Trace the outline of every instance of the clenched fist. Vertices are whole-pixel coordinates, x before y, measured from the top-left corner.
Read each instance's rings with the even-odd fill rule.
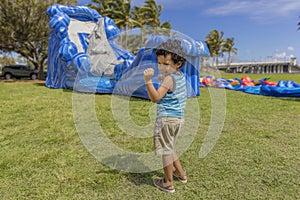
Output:
[[[146,68],[148,69],[144,70],[144,80],[146,84],[151,81],[153,76],[154,76],[154,69],[152,68]]]

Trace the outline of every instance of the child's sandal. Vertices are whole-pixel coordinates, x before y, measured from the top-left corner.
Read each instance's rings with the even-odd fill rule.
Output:
[[[187,183],[187,177],[185,171],[184,174],[182,176],[179,174],[178,173],[176,170],[173,172],[173,174],[179,181],[183,183]]]
[[[173,186],[172,182],[164,182],[164,178],[158,178],[154,180],[154,184],[155,186],[163,191],[170,193],[174,193],[175,191],[175,190]]]

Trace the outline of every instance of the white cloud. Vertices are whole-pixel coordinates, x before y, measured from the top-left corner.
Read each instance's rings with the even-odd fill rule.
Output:
[[[245,0],[241,1],[237,0],[219,1],[216,0],[216,6],[207,10],[207,13],[213,15],[224,15],[222,16],[241,14],[246,15],[250,18],[259,21],[268,21],[291,15],[291,13],[300,11],[300,0],[271,0],[273,1],[265,0]]]
[[[291,59],[289,58],[296,57],[292,54],[288,54],[287,52],[280,52],[278,53],[277,53],[272,57],[276,60],[286,60],[284,61]]]
[[[278,53],[274,55],[274,57],[280,59],[288,57],[287,56],[286,52],[280,52],[282,53]]]
[[[287,50],[292,51],[294,51],[294,47],[290,46],[287,48]]]

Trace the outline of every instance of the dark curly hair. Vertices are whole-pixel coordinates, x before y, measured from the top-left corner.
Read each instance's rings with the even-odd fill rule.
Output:
[[[169,54],[170,54],[173,61],[176,65],[178,62],[182,62],[182,66],[185,64],[186,60],[186,56],[187,56],[182,46],[180,41],[176,39],[168,39],[168,40],[162,43],[158,46],[156,50],[156,54],[157,56],[161,55],[165,56]]]

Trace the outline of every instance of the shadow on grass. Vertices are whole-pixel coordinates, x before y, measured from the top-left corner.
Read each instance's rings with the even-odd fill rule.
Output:
[[[281,100],[287,101],[291,101],[300,102],[300,98],[281,98]]]
[[[127,177],[129,181],[130,181],[136,185],[149,185],[153,186],[153,178],[156,177],[162,177],[163,173],[157,171],[153,171],[141,162],[138,155],[130,154],[129,156],[119,155],[111,156],[102,160],[102,161],[105,165],[109,166],[114,169],[107,170],[101,171],[97,171],[97,173],[110,173],[114,174],[127,172],[125,176]],[[146,171],[144,172],[138,172],[140,171]],[[133,172],[136,171],[136,173]]]
[[[136,97],[132,97],[131,96],[130,101],[134,101],[141,102],[139,101],[144,102],[150,102],[150,100],[148,99]]]
[[[98,170],[97,169],[96,174],[116,174],[120,173],[118,170],[114,169],[109,169],[105,170]]]
[[[73,90],[71,89],[63,89],[63,92],[69,93],[73,93]]]
[[[41,86],[46,87],[45,83],[43,82],[37,82],[33,84],[36,86]]]
[[[129,173],[127,176],[129,181],[130,181],[136,185],[147,185],[154,186],[153,183],[154,178],[157,177],[162,177],[164,176],[163,173],[155,171],[151,172],[143,173]]]
[[[38,82],[34,83],[35,86],[42,87],[47,87],[47,88],[49,87],[46,86],[44,82]],[[62,89],[64,93],[65,92],[70,93],[74,91],[71,89]],[[50,89],[57,89],[55,88],[49,88]]]

